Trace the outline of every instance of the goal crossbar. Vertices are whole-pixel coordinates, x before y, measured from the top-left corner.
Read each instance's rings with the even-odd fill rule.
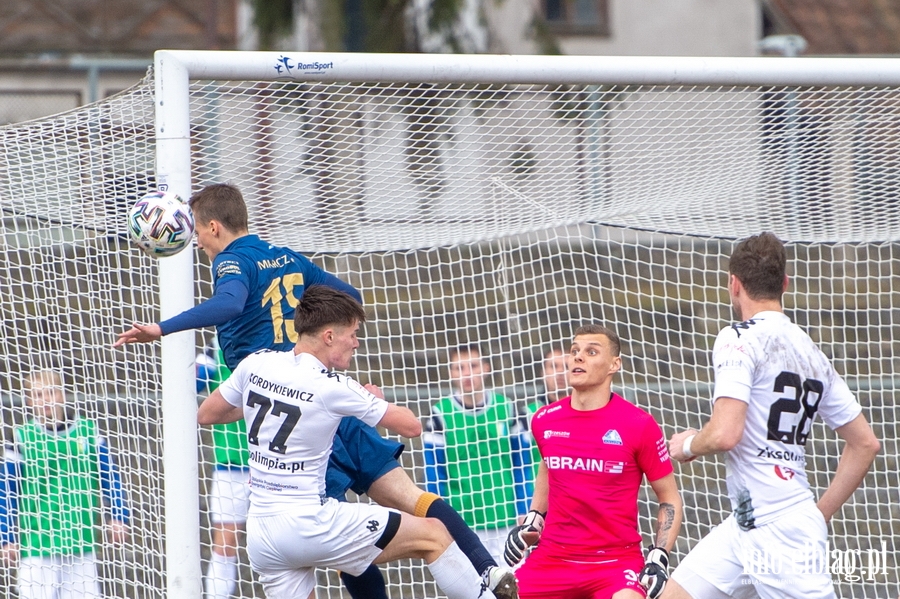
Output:
[[[342,82],[473,83],[548,84],[769,86],[776,85],[883,86],[900,85],[900,59],[887,58],[749,57],[569,56],[404,54],[201,51],[160,50],[155,53],[156,71],[164,85],[176,71],[192,80],[278,80]]]

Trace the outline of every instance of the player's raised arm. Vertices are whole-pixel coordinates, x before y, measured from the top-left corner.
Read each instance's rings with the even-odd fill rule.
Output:
[[[235,406],[226,401],[220,390],[217,389],[205,399],[198,410],[198,422],[200,425],[221,424],[238,421],[243,418],[243,408],[240,406]]]
[[[131,329],[119,334],[113,347],[119,347],[128,343],[144,343],[156,341],[162,336],[179,331],[222,325],[240,315],[250,292],[241,280],[230,280],[217,286],[212,297],[196,306],[160,323],[144,324],[133,324]]]
[[[125,331],[119,334],[116,341],[114,342],[113,347],[119,347],[126,344],[133,343],[143,343],[152,342],[160,338],[162,334],[159,324],[144,324],[134,323],[131,329]]]
[[[418,419],[412,411],[407,408],[399,406],[393,404],[389,404],[387,410],[377,424],[396,434],[409,438],[417,437],[421,435],[422,431],[422,426]],[[365,390],[371,393],[380,399],[385,399],[383,391],[377,386],[373,384],[364,385]]]
[[[699,432],[694,429],[689,429],[673,435],[669,442],[669,452],[673,460],[684,463],[700,456],[729,451],[735,447],[742,438],[745,425],[748,404],[743,401],[727,397],[721,397],[715,401],[712,416]]]
[[[409,438],[421,436],[422,431],[422,424],[410,409],[392,404],[389,404],[386,412],[378,424],[395,433]]]

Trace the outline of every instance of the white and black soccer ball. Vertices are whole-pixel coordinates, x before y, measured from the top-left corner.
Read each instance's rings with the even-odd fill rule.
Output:
[[[156,191],[147,194],[138,200],[130,210],[128,218],[128,226],[132,239],[140,249],[149,255],[157,258],[171,256],[181,251],[191,242],[195,228],[194,220],[190,207],[176,193]]]

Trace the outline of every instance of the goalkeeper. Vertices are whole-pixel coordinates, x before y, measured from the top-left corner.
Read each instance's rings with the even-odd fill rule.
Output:
[[[249,232],[247,207],[239,190],[231,184],[212,184],[191,195],[190,203],[196,222],[197,244],[212,261],[214,292],[213,297],[182,313],[161,323],[137,324],[119,335],[114,348],[129,343],[155,341],[165,334],[215,325],[227,368],[233,370],[245,356],[262,349],[286,351],[294,347],[297,337],[293,325],[294,309],[306,286],[323,285],[347,293],[362,303],[360,293],[347,283],[320,268],[299,253],[269,244]],[[476,536],[453,509],[436,495],[424,492],[415,485],[397,461],[404,447],[401,443],[381,438],[375,429],[354,418],[344,418],[338,430],[326,475],[327,495],[341,500],[348,489],[367,495],[384,507],[391,507],[418,516],[436,518],[442,522],[465,555],[500,599],[515,596],[515,579],[511,572],[498,566]],[[342,580],[354,598],[387,599],[383,577],[375,565],[357,578],[342,573]]]
[[[553,598],[558,599],[590,598],[635,599],[660,596],[668,578],[668,553],[676,541],[682,518],[682,503],[661,429],[651,416],[611,391],[611,381],[621,366],[619,338],[612,330],[596,325],[585,325],[576,331],[568,361],[571,396],[536,410],[531,426],[542,457],[530,511],[523,524],[513,529],[507,540],[505,557],[511,566],[521,561],[529,546],[541,540],[516,573],[521,599]],[[659,502],[657,529],[654,544],[649,548],[646,558],[642,555],[637,506],[638,492],[645,475]]]

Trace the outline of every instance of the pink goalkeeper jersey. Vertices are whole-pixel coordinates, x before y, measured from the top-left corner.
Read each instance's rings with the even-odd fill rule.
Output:
[[[539,547],[556,557],[581,561],[603,561],[640,545],[641,537],[638,527],[638,493],[644,475],[650,481],[655,481],[673,472],[663,433],[651,415],[613,393],[610,402],[602,408],[590,411],[573,410],[570,396],[543,407],[534,414],[532,431],[549,474],[549,508]]]

